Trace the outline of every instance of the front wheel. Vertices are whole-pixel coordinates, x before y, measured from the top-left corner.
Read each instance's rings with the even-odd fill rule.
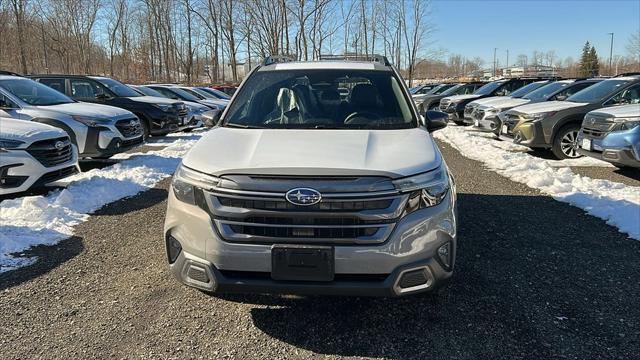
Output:
[[[559,159],[568,159],[581,157],[577,150],[579,146],[577,140],[580,127],[578,124],[568,124],[561,128],[555,136],[551,149],[554,155]]]

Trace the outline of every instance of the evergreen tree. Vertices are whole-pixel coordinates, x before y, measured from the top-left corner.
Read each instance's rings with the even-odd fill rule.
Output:
[[[589,42],[587,41],[584,46],[582,52],[582,54],[580,60],[580,71],[579,69],[580,76],[585,77],[589,76],[590,62],[590,52],[591,46]]]
[[[594,46],[592,46],[589,52],[589,58],[591,66],[590,67],[590,76],[598,76],[599,74],[600,69],[600,65],[596,50]]]

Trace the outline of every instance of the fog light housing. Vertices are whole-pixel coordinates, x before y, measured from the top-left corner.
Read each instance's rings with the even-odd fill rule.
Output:
[[[439,247],[437,250],[437,258],[439,262],[443,267],[447,271],[451,270],[453,255],[452,242],[447,242]]]
[[[180,253],[182,249],[180,242],[176,239],[170,235],[167,235],[166,243],[168,260],[171,264],[175,262]]]

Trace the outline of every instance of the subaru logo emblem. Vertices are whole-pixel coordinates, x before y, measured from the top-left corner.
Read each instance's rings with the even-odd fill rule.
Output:
[[[131,120],[129,124],[130,127],[136,127],[138,123],[136,120]]]
[[[320,193],[316,190],[309,188],[295,188],[288,191],[285,196],[286,200],[292,204],[302,206],[307,206],[316,204],[320,202],[322,197]]]
[[[590,118],[589,120],[591,124],[595,124],[596,120],[595,118]]]
[[[57,141],[54,145],[54,146],[57,150],[61,150],[63,149],[65,145],[64,142],[60,141]]]

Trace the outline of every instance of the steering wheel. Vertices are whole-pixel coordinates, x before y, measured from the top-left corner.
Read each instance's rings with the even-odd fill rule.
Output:
[[[357,111],[352,113],[347,116],[344,122],[347,125],[351,124],[358,125],[365,125],[373,120],[377,121],[382,119],[382,117],[376,113],[364,111]],[[365,121],[358,121],[363,120]]]

